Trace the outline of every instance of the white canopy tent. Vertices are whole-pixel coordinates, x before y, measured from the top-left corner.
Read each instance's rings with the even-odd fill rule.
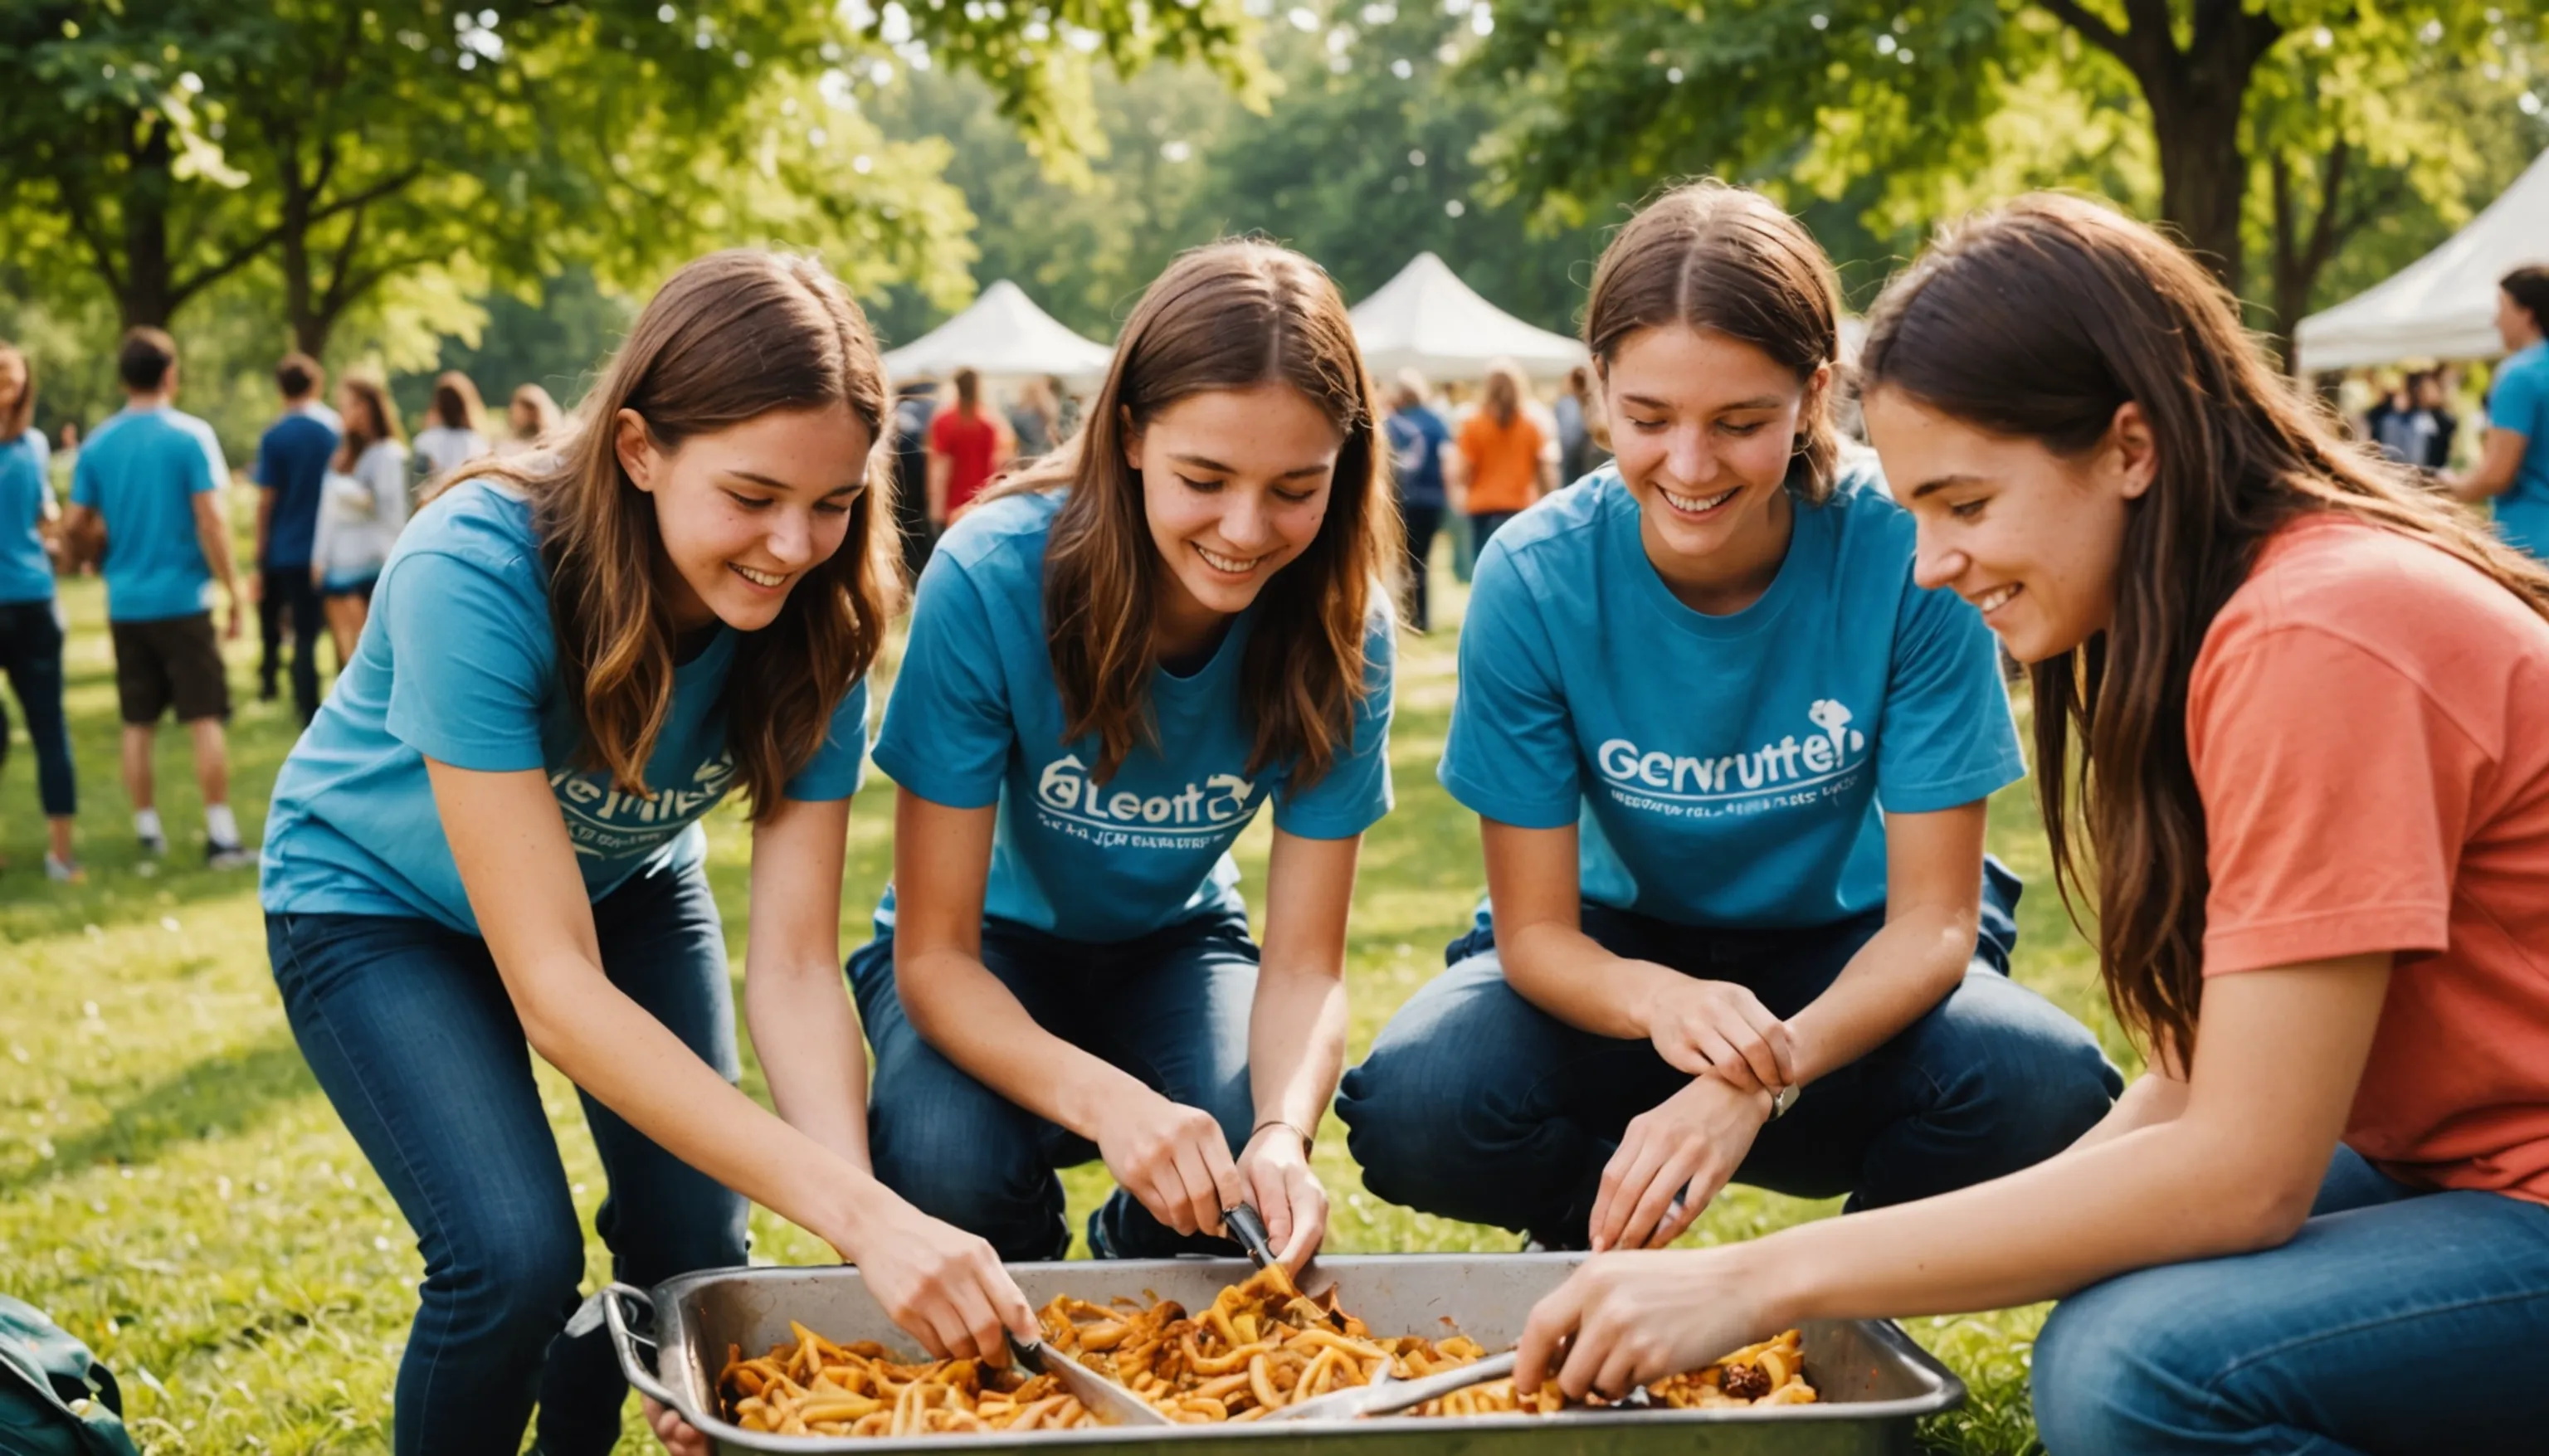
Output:
[[[2442,245],[2379,285],[2335,307],[2302,319],[2294,331],[2300,371],[2313,373],[2419,358],[2439,359],[2492,357],[2502,350],[2494,322],[2499,279],[2517,266],[2549,262],[2549,152],[2545,152],[2481,215]]]
[[[1047,315],[1014,283],[1001,279],[983,291],[974,304],[922,337],[883,355],[889,374],[897,380],[945,375],[968,366],[991,381],[1053,375],[1075,385],[1092,385],[1104,377],[1113,350],[1078,334]]]
[[[1558,378],[1586,361],[1586,349],[1575,339],[1531,325],[1502,312],[1465,285],[1437,255],[1422,251],[1391,280],[1352,310],[1352,320],[1369,368],[1381,381],[1402,369],[1413,368],[1433,379],[1477,380],[1495,359],[1510,358],[1531,378]]]

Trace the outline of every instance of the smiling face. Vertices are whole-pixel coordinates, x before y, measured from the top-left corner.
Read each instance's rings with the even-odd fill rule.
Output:
[[[847,535],[853,505],[863,491],[872,435],[848,409],[836,406],[811,410],[772,411],[719,431],[696,435],[669,451],[652,442],[638,413],[624,410],[617,414],[614,449],[632,484],[651,497],[669,570],[663,582],[678,629],[691,630],[718,621],[739,631],[755,631],[775,621],[789,594],[807,573],[837,553]]]
[[[1141,483],[1146,519],[1154,545],[1168,568],[1161,605],[1160,639],[1164,653],[1172,656],[1207,641],[1222,619],[1248,608],[1275,573],[1300,556],[1317,537],[1328,508],[1344,436],[1324,412],[1289,385],[1267,384],[1244,390],[1208,391],[1179,400],[1127,434],[1126,458]]]
[[[2138,406],[2123,406],[2106,439],[2078,459],[2058,455],[2037,441],[1989,433],[1891,389],[1878,389],[1865,400],[1864,420],[1896,495],[1910,509],[1919,527],[1914,579],[1921,588],[1951,590],[1975,604],[2009,653],[2023,664],[2042,661],[2082,645],[2111,621],[2128,505],[2147,492],[2156,470],[2156,451]]]
[[[1643,535],[1650,558],[1669,584],[1702,585],[1765,587],[1784,553],[1791,508],[1784,486],[1804,410],[1816,407],[1831,374],[1827,365],[1805,381],[1757,347],[1715,331],[1670,324],[1641,329],[1624,340],[1601,374],[1622,482],[1641,505]]]

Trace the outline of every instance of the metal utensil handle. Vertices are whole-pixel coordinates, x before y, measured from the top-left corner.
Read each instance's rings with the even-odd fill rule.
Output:
[[[1242,1244],[1253,1264],[1261,1270],[1275,1260],[1268,1230],[1261,1215],[1251,1204],[1243,1202],[1224,1213],[1225,1226],[1232,1235]]]
[[[1512,1375],[1517,1362],[1517,1351],[1507,1351],[1441,1374],[1397,1384],[1364,1409],[1366,1414],[1384,1414],[1412,1408],[1451,1394]]]
[[[633,1302],[644,1310],[647,1326],[652,1330],[656,1317],[651,1297],[645,1291],[614,1281],[596,1295],[620,1368],[629,1385],[643,1395],[694,1419],[696,1414],[659,1379],[657,1372],[642,1362],[636,1348],[639,1342],[660,1350],[653,1338],[633,1333],[622,1311],[622,1301]]]

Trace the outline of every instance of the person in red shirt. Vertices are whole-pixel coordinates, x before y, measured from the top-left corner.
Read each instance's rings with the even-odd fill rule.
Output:
[[[2082,200],[2040,195],[1964,225],[1896,281],[1871,315],[1860,365],[1866,422],[1894,490],[1918,519],[1917,584],[1965,595],[2032,677],[2037,786],[2062,883],[2093,904],[2106,986],[2152,1065],[2105,1121],[2057,1157],[1989,1184],[1721,1248],[1597,1256],[1532,1315],[1517,1384],[1617,1392],[1803,1320],[1990,1309],[2062,1298],[2032,1351],[2033,1410],[2049,1451],[2535,1451],[2549,1420],[2549,572],[2337,433],[2242,332],[2236,301],[2198,263],[2152,230]]]
[[[952,376],[957,398],[954,408],[940,411],[929,425],[928,513],[932,526],[942,529],[960,516],[977,495],[1007,468],[1014,454],[1014,442],[1005,425],[982,404],[980,375],[972,368],[962,368]]]

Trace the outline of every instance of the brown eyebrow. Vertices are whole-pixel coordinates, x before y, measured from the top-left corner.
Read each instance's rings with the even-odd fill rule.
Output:
[[[1930,480],[1917,487],[1905,498],[1906,501],[1916,500],[1934,493],[1962,485],[1982,483],[1980,477],[1964,473],[1954,473]]]
[[[1239,473],[1231,467],[1208,458],[1194,455],[1180,454],[1170,457],[1177,463],[1193,467],[1206,472],[1229,475]],[[1310,464],[1283,472],[1274,479],[1286,480],[1315,476],[1326,472],[1331,467],[1321,464]]]
[[[1760,397],[1720,406],[1715,412],[1722,413],[1750,410],[1766,410],[1779,408],[1788,402],[1777,397]],[[1642,395],[1624,395],[1624,403],[1652,410],[1668,411],[1673,408],[1669,402]]]

